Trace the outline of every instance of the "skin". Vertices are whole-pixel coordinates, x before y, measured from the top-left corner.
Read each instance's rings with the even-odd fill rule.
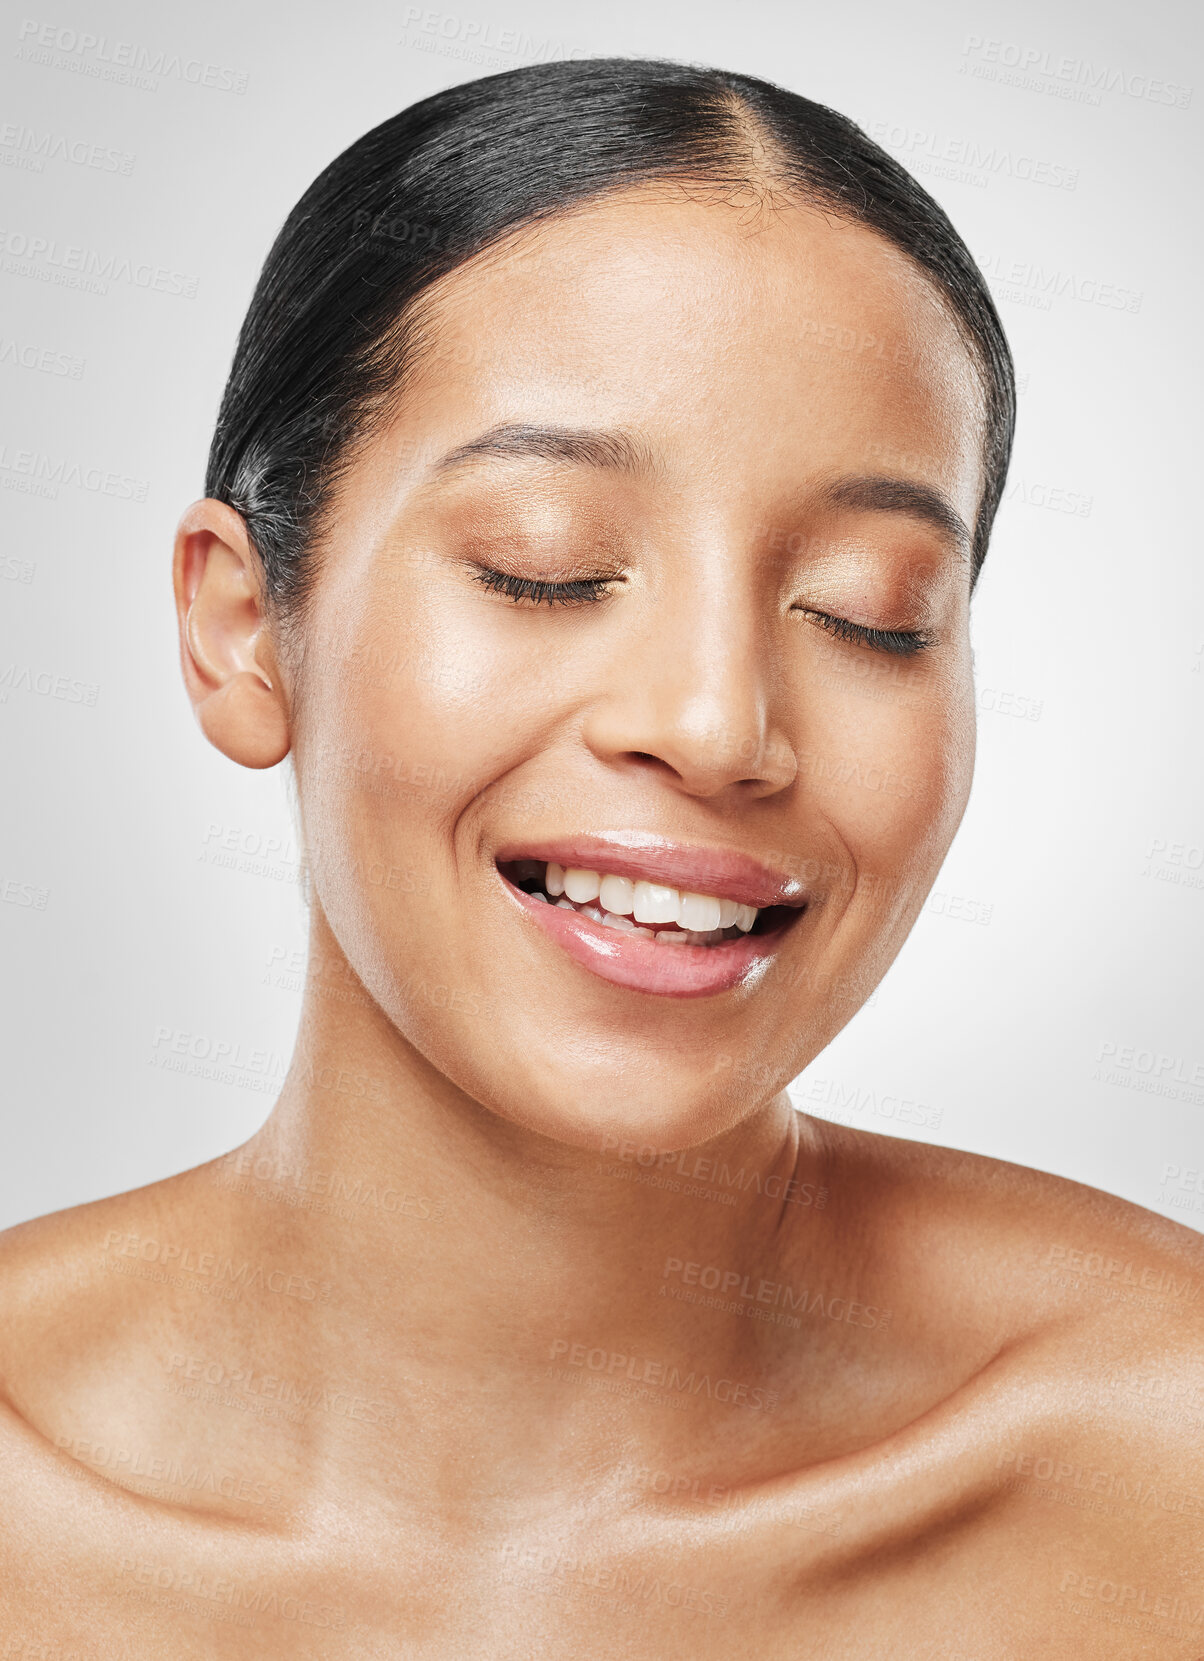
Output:
[[[981,389],[959,335],[921,274],[878,237],[794,203],[663,188],[615,195],[525,234],[445,278],[426,302],[427,356],[343,482],[304,625],[287,631],[264,610],[257,562],[237,513],[204,500],[182,518],[175,565],[184,678],[207,738],[243,766],[270,767],[292,749],[312,873],[311,959],[295,1062],[271,1117],[242,1151],[164,1182],[22,1226],[3,1237],[4,1655],[412,1657],[907,1657],[1198,1657],[1204,1653],[1200,1339],[1204,1254],[1190,1231],[1087,1188],[991,1160],[840,1128],[796,1113],[783,1090],[860,1007],[905,939],[965,809],[974,751],[967,559],[952,537],[914,513],[831,506],[833,481],[882,473],[929,487],[972,526],[981,490]],[[598,980],[525,922],[499,883],[493,851],[527,837],[631,829],[744,851],[802,878],[809,900],[767,976],[713,997],[661,998]],[[438,470],[436,459],[504,421],[620,431],[639,443],[641,469],[490,455]],[[569,608],[517,604],[473,579],[473,561],[534,577],[617,573],[605,600]],[[835,637],[816,612],[933,637],[911,658]],[[743,1277],[727,1308],[701,1301],[716,1269]],[[686,1176],[699,1158],[754,1174],[752,1184]],[[214,1296],[231,1263],[239,1295]]]

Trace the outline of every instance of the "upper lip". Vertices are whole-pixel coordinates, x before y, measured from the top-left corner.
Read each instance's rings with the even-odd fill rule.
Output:
[[[531,859],[649,881],[689,892],[706,894],[762,909],[774,905],[801,907],[807,898],[801,883],[795,878],[742,851],[733,848],[687,844],[650,833],[622,832],[605,835],[578,835],[510,841],[496,849],[493,857],[498,865],[522,859]]]

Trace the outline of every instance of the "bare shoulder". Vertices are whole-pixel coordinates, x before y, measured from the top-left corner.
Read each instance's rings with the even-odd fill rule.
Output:
[[[899,1265],[900,1277],[930,1292],[938,1280],[946,1298],[990,1301],[996,1323],[1014,1339],[1049,1324],[1109,1324],[1115,1315],[1140,1338],[1155,1329],[1172,1344],[1177,1336],[1198,1344],[1204,1324],[1204,1235],[1123,1199],[1068,1179],[989,1157],[823,1123],[821,1132],[834,1172],[831,1205],[839,1210],[843,1187],[851,1204],[875,1210],[874,1249]]]
[[[223,1298],[219,1268],[232,1257],[230,1213],[206,1166],[143,1188],[41,1217],[0,1234],[0,1428],[23,1470],[56,1469],[65,1476],[98,1475],[106,1485],[141,1493],[169,1493],[157,1463],[163,1450],[179,1443],[181,1406],[172,1359],[191,1346],[219,1350],[233,1331],[236,1307]]]
[[[129,1657],[166,1654],[197,1661],[215,1654],[214,1618],[231,1616],[235,1596],[259,1608],[304,1607],[304,1577],[284,1568],[279,1543],[291,1520],[271,1447],[258,1424],[219,1423],[182,1388],[181,1358],[188,1350],[217,1353],[235,1330],[212,1292],[189,1296],[183,1253],[207,1251],[221,1261],[224,1223],[204,1202],[211,1183],[187,1172],[179,1178],[31,1221],[0,1234],[0,1466],[5,1472],[5,1503],[0,1509],[0,1626],[15,1656]],[[222,1654],[265,1653],[262,1646],[239,1647],[231,1627]]]
[[[1058,1636],[1057,1654],[1114,1635],[1122,1653],[1136,1635],[1164,1644],[1155,1653],[1195,1660],[1204,1652],[1200,1542],[1204,1528],[1204,1239],[1178,1224],[1087,1186],[1005,1162],[824,1124],[820,1136],[829,1149],[831,1223],[861,1231],[861,1295],[890,1309],[893,1339],[905,1362],[954,1385],[938,1386],[939,1400],[889,1439],[890,1459],[874,1467],[897,1472],[898,1535],[912,1531],[927,1484],[934,1529],[945,1529],[951,1514],[963,1519],[956,1548],[968,1576],[1014,1577],[1018,1603]],[[892,1516],[886,1492],[878,1512],[885,1528]],[[869,1469],[877,1453],[868,1448],[856,1457]]]
[[[242,1408],[255,1402],[213,1406],[195,1378],[197,1358],[231,1367],[253,1345],[263,1308],[233,1295],[270,1269],[241,1245],[214,1166],[203,1166],[153,1185],[33,1220],[0,1234],[0,1459],[7,1476],[0,1520],[0,1627],[28,1634],[31,1654],[68,1654],[67,1641],[102,1634],[105,1655],[163,1653],[163,1621],[180,1622],[196,1600],[178,1594],[184,1585],[229,1585],[231,1574],[259,1572],[291,1525],[292,1495],[281,1474],[286,1462],[277,1428]],[[182,1658],[212,1654],[212,1624],[202,1617],[195,1642],[181,1631],[170,1650]],[[173,1592],[155,1592],[153,1575],[168,1575]],[[145,1631],[143,1643],[127,1651],[117,1641]],[[46,1595],[50,1583],[65,1590],[51,1606]]]
[[[1180,1479],[1187,1473],[1204,1491],[1204,1236],[1125,1200],[1070,1180],[988,1157],[825,1125],[849,1185],[876,1214],[866,1260],[886,1280],[895,1303],[936,1354],[953,1342],[968,1342],[982,1357],[1001,1356],[1030,1389],[1030,1403],[1059,1421],[1072,1408],[1088,1444],[1113,1455],[1120,1439],[1158,1461],[1160,1448]],[[840,1181],[834,1177],[831,1205],[841,1205]]]
[[[36,1218],[0,1232],[0,1387],[23,1412],[42,1377],[78,1375],[81,1365],[109,1370],[118,1355],[135,1348],[141,1327],[154,1321],[162,1260],[174,1242],[196,1232],[195,1177],[191,1172],[145,1187]]]
[[[836,1225],[845,1206],[865,1232],[864,1274],[879,1301],[889,1303],[932,1359],[956,1352],[969,1366],[1002,1356],[1031,1371],[1032,1399],[1053,1402],[1055,1414],[1072,1400],[1106,1442],[1118,1435],[1166,1448],[1175,1460],[1200,1463],[1196,1481],[1204,1483],[1204,1236],[1144,1208],[1077,1182],[987,1157],[824,1124],[821,1135],[831,1149],[831,1208]]]

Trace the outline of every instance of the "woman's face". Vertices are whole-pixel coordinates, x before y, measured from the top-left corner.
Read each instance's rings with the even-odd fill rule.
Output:
[[[404,1039],[451,1081],[498,1116],[584,1148],[617,1134],[673,1150],[722,1134],[777,1092],[831,1040],[884,974],[920,908],[966,805],[974,752],[966,541],[981,493],[982,400],[968,355],[931,288],[906,257],[872,234],[798,205],[753,209],[664,188],[624,192],[531,231],[446,277],[426,296],[424,349],[390,425],[360,455],[341,488],[306,626],[292,733],[315,900],[344,956]],[[548,864],[612,878],[594,901],[641,930],[589,916],[590,877],[569,879],[570,907]],[[654,938],[722,926],[710,945]]]

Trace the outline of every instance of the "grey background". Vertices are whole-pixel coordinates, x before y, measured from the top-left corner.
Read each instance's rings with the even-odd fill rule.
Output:
[[[0,740],[5,784],[0,862],[3,1136],[0,1224],[150,1181],[231,1148],[258,1127],[284,1071],[297,1019],[304,930],[285,769],[253,775],[218,757],[195,729],[177,671],[169,571],[175,520],[201,489],[205,453],[234,340],[261,261],[281,220],[313,175],[353,138],[406,104],[454,81],[544,58],[606,53],[673,56],[763,74],[850,114],[914,170],[948,210],[990,278],[1018,359],[1023,397],[1014,473],[974,610],[981,749],[970,812],[911,940],[877,995],[794,1088],[809,1111],[1059,1172],[1204,1228],[1204,1037],[1199,1026],[1204,853],[1199,757],[1204,678],[1204,614],[1189,476],[1198,465],[1198,234],[1191,217],[1203,96],[1196,14],[1185,4],[861,4],[616,0],[606,5],[469,0],[457,11],[353,1],[192,6],[57,4],[0,20],[0,275],[5,299],[0,326]]]

